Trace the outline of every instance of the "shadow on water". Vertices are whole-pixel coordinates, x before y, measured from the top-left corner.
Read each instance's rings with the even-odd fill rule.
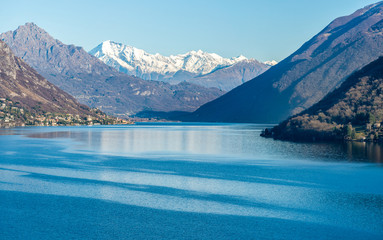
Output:
[[[221,216],[223,215],[189,213],[161,210],[124,205],[91,199],[14,192],[0,191],[2,223],[0,227],[3,239],[46,239],[48,235],[50,239],[367,239],[381,239],[379,235],[331,226],[298,221],[259,217]],[[26,207],[31,210],[24,211]]]
[[[382,162],[382,146],[378,144],[353,142],[341,143],[293,143],[261,138],[259,134],[265,125],[237,124],[184,125],[180,124],[145,124],[132,126],[20,128],[1,131],[0,141],[0,235],[2,239],[40,239],[47,235],[52,239],[128,239],[354,239],[382,239],[383,191],[381,187],[383,176],[381,167],[374,167]],[[353,164],[348,162],[370,162],[378,164]]]

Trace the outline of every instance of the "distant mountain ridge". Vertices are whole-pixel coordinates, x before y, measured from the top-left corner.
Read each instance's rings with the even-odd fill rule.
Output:
[[[242,122],[269,123],[277,123],[311,106],[320,100],[328,93],[340,85],[350,74],[383,55],[383,3],[379,2],[363,8],[348,16],[337,18],[324,29],[291,55],[256,78],[245,83],[217,99],[202,106],[191,115],[185,118],[186,121]]]
[[[230,90],[234,87],[239,85],[243,79],[246,81],[251,79],[265,71],[271,66],[275,65],[276,61],[269,61],[265,64],[253,59],[248,59],[242,55],[238,57],[228,59],[220,56],[217,54],[204,52],[200,50],[196,51],[191,51],[184,54],[165,56],[158,54],[150,54],[141,49],[108,40],[100,44],[89,52],[90,53],[108,65],[122,72],[147,80],[154,80],[167,82],[175,84],[185,81],[195,83],[207,87],[217,87],[225,91]],[[206,80],[203,76],[229,67],[233,67],[240,63],[240,69],[247,68],[248,77],[240,79],[234,75],[225,75],[223,79],[215,78],[205,84],[202,80]],[[219,75],[224,75],[225,71]],[[210,78],[215,77],[212,74]],[[196,80],[193,78],[200,78]]]
[[[233,64],[247,59],[246,57],[242,56],[230,59],[222,57],[214,53],[208,53],[201,50],[188,52],[184,54],[172,55],[168,57],[161,55],[158,53],[154,54],[150,54],[141,49],[108,40],[102,43],[90,51],[89,53],[95,56],[105,62],[110,61],[124,69],[128,73],[135,76],[139,73],[144,74],[156,73],[159,75],[164,75],[174,73],[178,71],[185,71],[197,74],[206,74],[216,69],[231,65]]]
[[[192,84],[186,84],[172,85],[165,83],[153,81],[147,81],[121,73],[111,67],[106,65],[95,57],[86,52],[83,48],[72,45],[67,45],[52,37],[44,30],[33,23],[28,23],[15,30],[0,34],[0,38],[7,43],[14,53],[28,63],[49,81],[71,94],[82,103],[92,107],[98,108],[110,114],[125,115],[130,115],[144,110],[163,111],[192,111],[201,105],[225,93],[217,89],[206,88]]]
[[[238,86],[248,81],[261,74],[269,68],[263,64],[254,59],[246,59],[248,60],[243,60],[232,65],[210,72],[210,73],[188,79],[187,82],[196,84],[207,87],[216,87],[225,91],[229,91]]]

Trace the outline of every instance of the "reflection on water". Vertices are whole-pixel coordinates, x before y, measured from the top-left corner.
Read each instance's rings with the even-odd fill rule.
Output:
[[[71,150],[94,151],[104,154],[124,156],[133,156],[149,154],[166,155],[172,154],[181,155],[195,154],[200,155],[235,157],[241,159],[275,159],[304,160],[337,161],[370,162],[382,163],[383,159],[382,151],[382,145],[375,143],[354,142],[334,143],[294,143],[261,138],[259,134],[267,125],[246,124],[198,125],[166,124],[150,125],[145,124],[125,127],[91,128],[84,128],[79,131],[70,131],[67,127],[60,131],[51,131],[55,129],[50,127],[50,131],[33,133],[11,130],[7,130],[3,133],[24,134],[34,138],[67,138],[74,139],[80,144]]]
[[[377,143],[361,142],[347,142],[342,144],[343,148],[343,151],[345,151],[347,155],[348,159],[353,160],[360,161],[365,159],[368,160],[372,162],[381,163],[383,162],[383,152],[382,145]]]

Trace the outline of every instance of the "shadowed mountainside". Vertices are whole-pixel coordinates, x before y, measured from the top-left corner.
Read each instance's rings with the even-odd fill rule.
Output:
[[[350,15],[336,19],[317,35],[307,42],[294,53],[264,73],[254,79],[247,82],[217,99],[202,106],[192,114],[182,119],[190,121],[237,122],[272,123],[280,122],[289,116],[300,112],[322,99],[325,95],[340,85],[350,74],[376,59],[383,54],[383,3],[379,2],[361,9]]]

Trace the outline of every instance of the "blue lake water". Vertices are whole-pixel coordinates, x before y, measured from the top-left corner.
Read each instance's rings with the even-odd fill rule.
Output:
[[[0,130],[0,239],[383,239],[383,148],[377,144],[357,143],[331,144],[319,143],[295,143],[276,141],[259,137],[260,131],[267,125],[243,124],[191,124],[170,123],[166,124],[142,124],[127,126],[59,127],[40,127],[5,129]]]

